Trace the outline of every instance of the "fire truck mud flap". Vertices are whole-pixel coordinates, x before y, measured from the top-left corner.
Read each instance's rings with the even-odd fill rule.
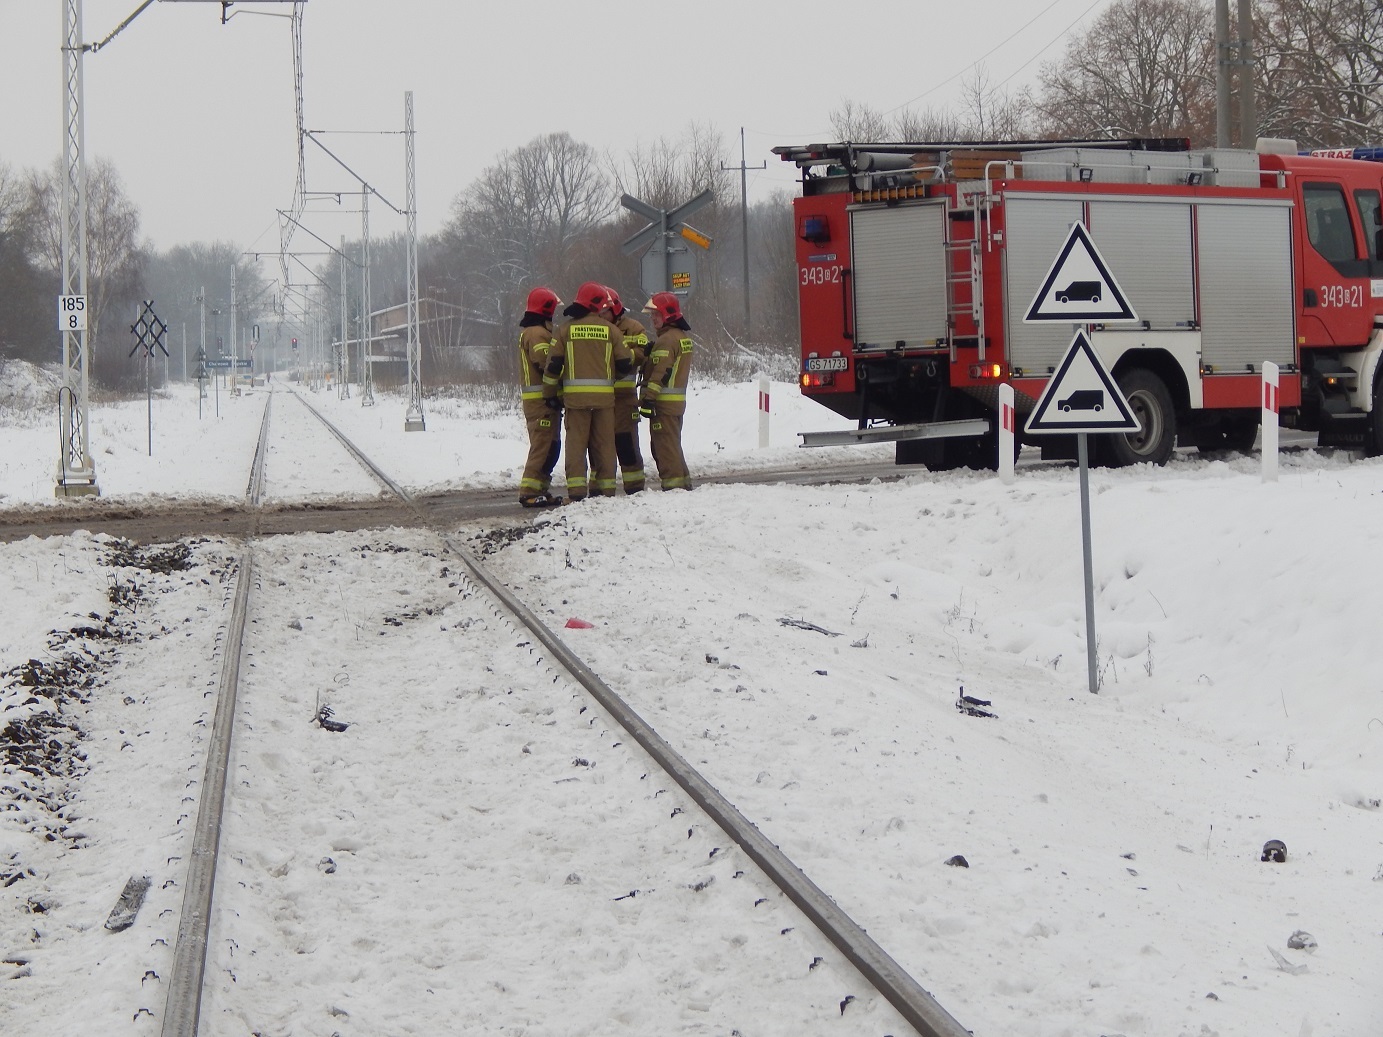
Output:
[[[802,439],[801,447],[818,447],[982,436],[993,432],[993,422],[984,418],[912,424],[889,425],[838,431],[797,433]]]

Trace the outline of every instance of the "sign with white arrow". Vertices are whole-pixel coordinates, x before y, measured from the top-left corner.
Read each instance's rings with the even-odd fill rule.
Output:
[[[1024,323],[1056,322],[1079,323],[1103,323],[1138,322],[1137,317],[1082,222],[1076,221],[1024,317]]]
[[[1117,384],[1083,331],[1077,331],[1067,351],[1039,398],[1025,425],[1025,433],[1137,433],[1141,427]]]

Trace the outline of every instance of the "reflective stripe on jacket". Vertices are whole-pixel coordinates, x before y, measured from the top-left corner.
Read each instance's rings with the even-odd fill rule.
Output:
[[[551,397],[562,393],[566,407],[599,409],[613,406],[616,369],[632,364],[632,356],[618,328],[593,312],[561,326],[549,351],[549,363],[543,375],[544,395]]]
[[[667,324],[651,346],[645,363],[642,393],[643,398],[669,413],[680,414],[685,412],[686,390],[688,384],[694,343],[683,330]]]
[[[543,374],[548,362],[550,348],[553,343],[551,323],[522,328],[518,343],[520,374],[519,379],[521,399],[525,401],[542,399],[543,394]]]

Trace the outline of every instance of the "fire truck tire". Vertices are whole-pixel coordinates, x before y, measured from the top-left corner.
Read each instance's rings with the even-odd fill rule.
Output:
[[[1101,451],[1106,464],[1113,468],[1142,463],[1164,465],[1171,456],[1177,438],[1177,419],[1171,395],[1162,379],[1152,372],[1142,368],[1131,368],[1115,378],[1141,426],[1141,432],[1130,434],[1116,434],[1107,437]]]
[[[1383,372],[1375,380],[1373,391],[1373,405],[1369,417],[1367,431],[1365,438],[1365,454],[1370,457],[1383,456]]]
[[[1191,442],[1202,452],[1226,451],[1244,453],[1252,452],[1259,433],[1259,418],[1256,414],[1237,414],[1222,418],[1213,425],[1195,430]]]

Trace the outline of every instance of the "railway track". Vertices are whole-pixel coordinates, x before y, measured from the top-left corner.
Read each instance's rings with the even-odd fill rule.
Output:
[[[384,492],[414,514],[417,531],[250,539],[240,557],[161,1033],[165,1037],[289,1031],[331,1034],[350,1021],[362,1032],[522,1032],[560,1005],[563,1033],[608,1032],[611,1019],[629,1031],[758,1032],[768,1019],[781,1032],[812,1032],[827,1018],[859,1020],[855,1032],[957,1037],[968,1032],[871,938],[455,538],[427,530],[429,513],[301,397],[302,407],[267,405],[245,497],[256,513],[279,470],[270,421],[309,412]],[[541,853],[514,859],[515,833],[543,847]],[[466,905],[490,903],[477,917],[447,906],[458,888]],[[655,990],[682,990],[675,1003],[656,1004]]]

